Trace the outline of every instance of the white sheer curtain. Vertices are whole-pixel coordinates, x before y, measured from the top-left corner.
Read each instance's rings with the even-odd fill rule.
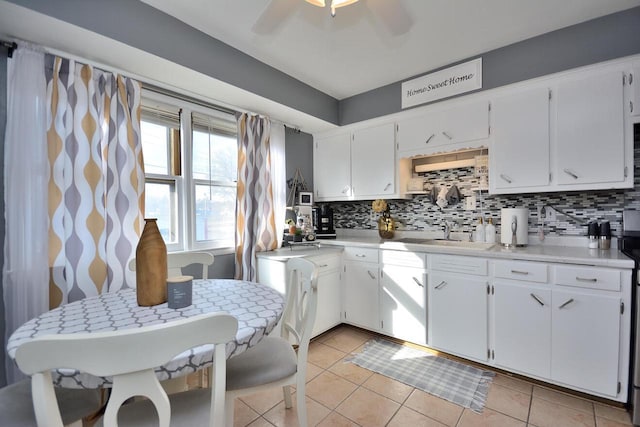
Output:
[[[5,166],[4,184],[6,233],[5,238],[5,257],[3,271],[3,283],[6,330],[5,340],[24,322],[48,310],[49,306],[48,211],[47,189],[49,169],[46,144],[46,85],[44,69],[44,54],[22,44],[8,61],[7,91],[8,95],[5,141]],[[7,383],[12,383],[24,376],[10,358],[6,359]]]
[[[273,193],[274,213],[277,237],[278,241],[278,247],[281,247],[283,234],[285,225],[286,199],[287,195],[286,172],[285,143],[285,128],[283,124],[276,123],[272,122],[271,131],[271,139],[270,150],[272,170],[272,181]]]

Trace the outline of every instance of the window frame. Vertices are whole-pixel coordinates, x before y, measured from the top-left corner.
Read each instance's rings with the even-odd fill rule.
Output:
[[[176,243],[167,245],[167,251],[171,252],[201,250],[217,251],[233,253],[235,246],[235,241],[224,244],[212,240],[197,242],[195,234],[195,189],[197,184],[208,185],[225,185],[229,183],[211,180],[194,179],[192,161],[193,152],[192,137],[192,113],[208,116],[218,120],[226,121],[235,125],[235,118],[232,113],[227,113],[149,90],[143,87],[142,93],[143,105],[146,101],[152,103],[160,103],[180,110],[180,147],[181,157],[180,162],[181,172],[180,176],[169,175],[169,176],[145,173],[145,182],[169,182],[175,180],[177,211],[177,228],[179,237]],[[237,176],[234,184],[237,189]]]

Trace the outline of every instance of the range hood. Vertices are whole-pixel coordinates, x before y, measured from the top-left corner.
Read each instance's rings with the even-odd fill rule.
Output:
[[[483,168],[486,170],[488,163],[488,148],[477,148],[475,149],[467,149],[454,152],[444,153],[415,158],[412,158],[412,165],[415,173],[421,173],[442,170],[468,167]]]

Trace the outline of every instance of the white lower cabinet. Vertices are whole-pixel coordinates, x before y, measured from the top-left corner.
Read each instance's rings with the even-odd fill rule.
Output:
[[[488,284],[486,278],[450,273],[432,272],[429,278],[429,295],[428,299],[429,327],[429,340],[430,346],[461,356],[483,361],[487,360],[488,341],[487,336],[488,321],[487,310],[487,290]]]
[[[621,311],[621,300],[619,295],[605,295],[579,290],[553,290],[552,303],[553,304],[551,342],[551,378],[562,383],[616,397],[618,392],[620,337]]]
[[[494,326],[494,344],[492,352],[492,357],[496,365],[503,368],[547,378],[550,374],[551,336],[551,290],[547,287],[522,283],[501,281],[495,280],[493,291]]]
[[[427,345],[427,334],[426,323],[427,319],[426,300],[426,292],[427,274],[424,264],[424,254],[413,254],[409,257],[406,252],[392,251],[381,251],[380,303],[381,329],[384,334],[407,341],[423,345]]]
[[[344,302],[344,318],[345,322],[368,329],[378,331],[380,327],[379,296],[379,280],[378,249],[347,247],[344,253],[343,282]]]

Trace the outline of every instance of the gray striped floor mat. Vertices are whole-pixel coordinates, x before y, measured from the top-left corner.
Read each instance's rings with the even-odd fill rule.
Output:
[[[488,390],[495,374],[490,371],[486,371],[423,351],[407,347],[382,339],[372,339],[367,342],[362,352],[351,356],[348,360],[357,365],[381,374],[479,413],[483,410],[487,396]]]

